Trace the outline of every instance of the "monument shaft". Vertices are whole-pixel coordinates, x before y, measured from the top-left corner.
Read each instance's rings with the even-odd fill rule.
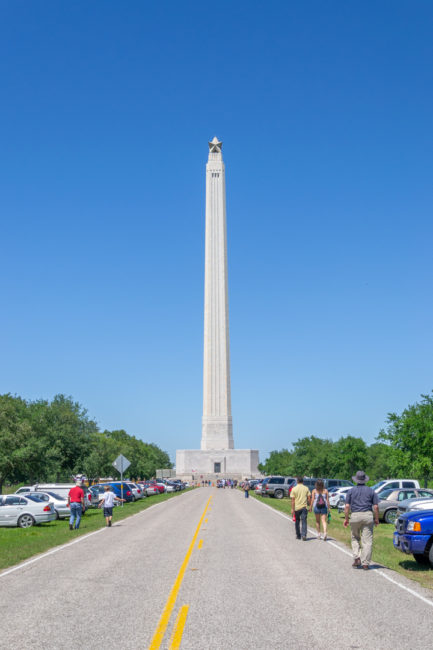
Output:
[[[227,254],[225,170],[221,151],[222,143],[215,137],[209,144],[209,156],[206,168],[206,224],[205,247],[205,283],[203,407],[201,449],[177,449],[176,454],[176,475],[187,480],[207,479],[224,476],[234,478],[250,477],[257,475],[259,458],[258,450],[246,449],[234,449],[232,426],[230,375]]]
[[[205,284],[204,339],[203,396],[203,410],[201,450],[234,449],[231,407],[229,333],[226,210],[225,170],[221,151],[222,143],[215,138],[209,145],[209,158],[206,167],[206,224],[205,247]]]

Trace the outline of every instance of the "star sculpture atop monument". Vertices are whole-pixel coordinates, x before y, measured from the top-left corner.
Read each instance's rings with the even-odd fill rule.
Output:
[[[215,136],[212,141],[208,143],[209,145],[209,149],[211,153],[221,153],[222,145],[222,141],[219,141],[217,137]]]

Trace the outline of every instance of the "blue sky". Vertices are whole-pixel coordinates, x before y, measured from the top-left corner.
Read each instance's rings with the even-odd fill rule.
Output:
[[[1,255],[0,260],[1,316],[0,390],[34,400],[65,392],[83,404],[103,429],[123,428],[146,441],[154,441],[174,457],[175,448],[198,448],[201,436],[205,169],[209,138],[221,137],[226,164],[233,421],[236,448],[258,447],[262,457],[308,434],[335,439],[352,433],[372,443],[390,411],[399,411],[433,388],[432,290],[433,64],[433,7],[430,1],[341,3],[305,2],[159,2],[94,0],[69,2],[4,0],[0,5],[1,137],[0,176]]]

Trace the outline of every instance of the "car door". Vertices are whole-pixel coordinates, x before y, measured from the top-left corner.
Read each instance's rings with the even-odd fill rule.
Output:
[[[4,500],[4,521],[5,525],[16,525],[18,518],[23,507],[27,502],[23,499],[16,495],[8,495]]]

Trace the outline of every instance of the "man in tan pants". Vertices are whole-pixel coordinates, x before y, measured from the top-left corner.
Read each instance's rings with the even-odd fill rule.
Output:
[[[345,516],[344,525],[346,528],[349,524],[349,512],[351,511],[350,525],[351,529],[351,539],[353,556],[354,560],[352,565],[355,569],[361,566],[363,570],[368,570],[371,561],[373,537],[373,531],[374,525],[379,525],[378,500],[378,496],[372,489],[364,484],[370,479],[363,471],[358,471],[352,479],[356,484],[356,487],[350,489],[346,495]]]

